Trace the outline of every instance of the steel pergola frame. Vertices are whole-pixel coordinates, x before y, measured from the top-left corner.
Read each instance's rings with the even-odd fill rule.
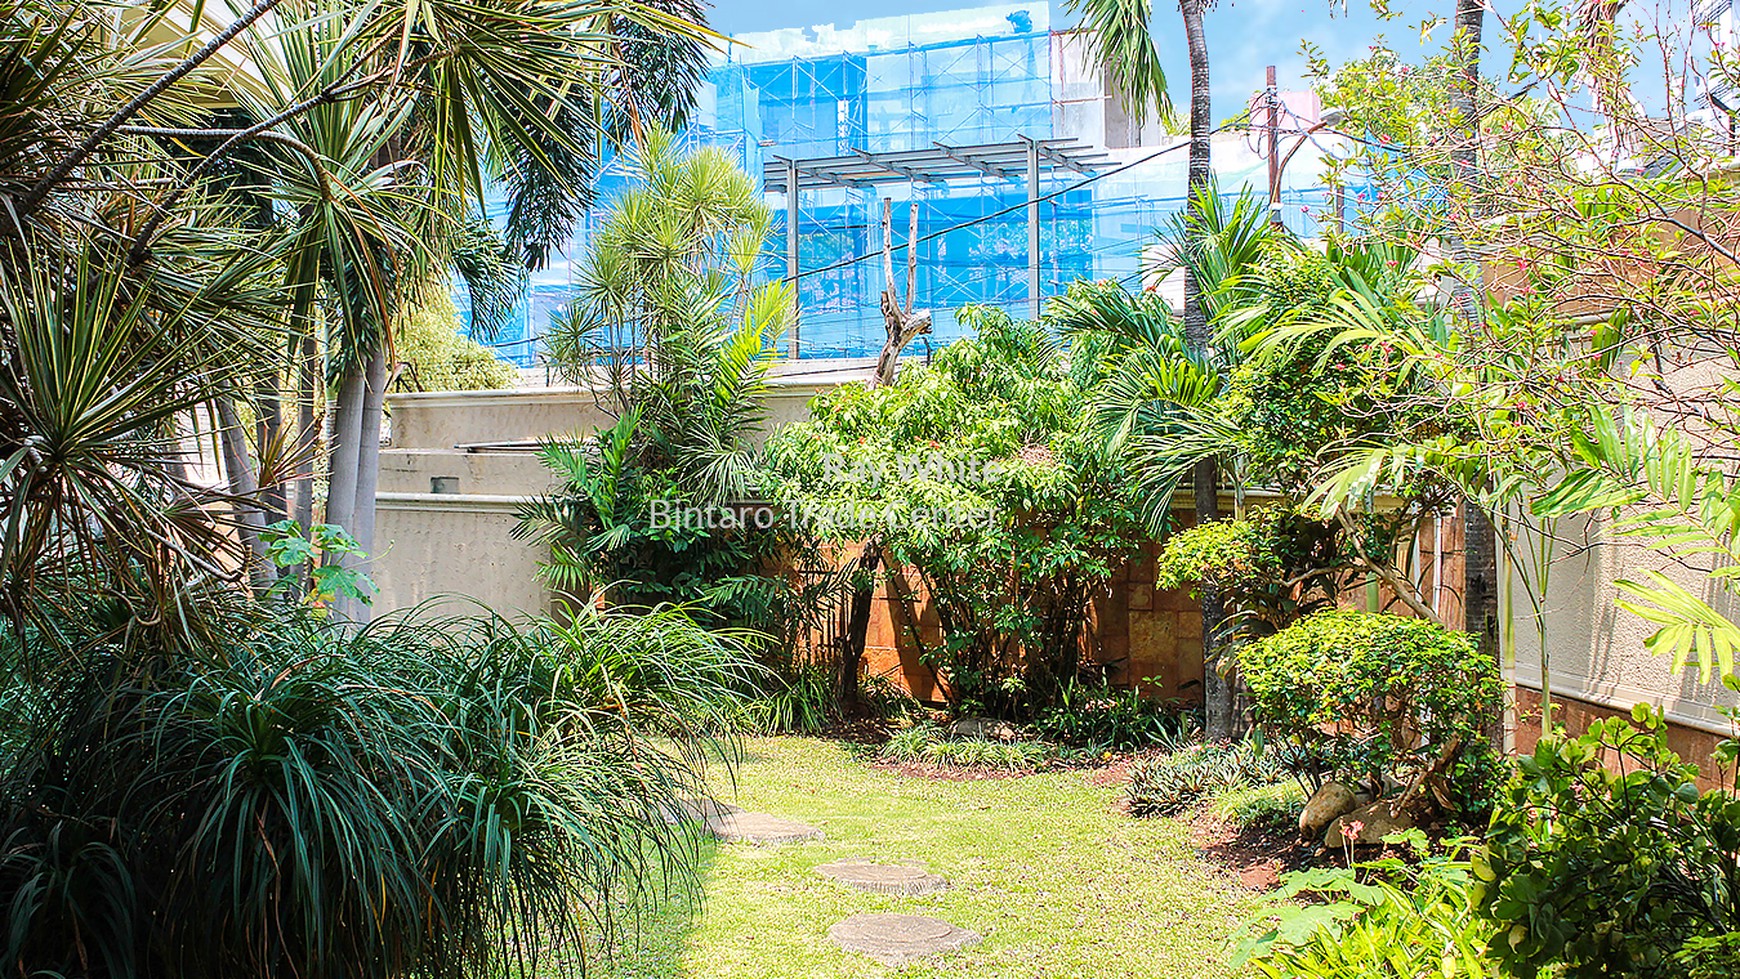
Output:
[[[843,187],[861,189],[896,183],[946,184],[952,180],[988,177],[1004,180],[1025,179],[1027,194],[1028,256],[1028,291],[1034,317],[1039,316],[1041,300],[1040,230],[1039,223],[1040,173],[1066,170],[1090,176],[1112,160],[1108,154],[1073,139],[1038,139],[1022,136],[1012,140],[988,144],[950,145],[939,141],[924,149],[884,152],[854,149],[847,155],[801,158],[775,156],[764,164],[762,177],[763,191],[783,194],[786,199],[786,278],[796,286],[801,274],[798,238],[800,192]],[[798,358],[801,347],[796,316],[790,340],[791,357]]]

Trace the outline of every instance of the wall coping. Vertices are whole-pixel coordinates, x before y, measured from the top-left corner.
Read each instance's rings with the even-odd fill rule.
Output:
[[[385,401],[390,406],[403,406],[409,408],[460,408],[470,406],[502,406],[548,404],[582,404],[590,407],[598,403],[599,390],[575,386],[501,389],[449,392],[402,392],[387,394]],[[841,386],[840,382],[818,382],[809,380],[784,382],[779,378],[768,378],[768,398],[781,399],[801,398],[805,400]]]
[[[523,505],[533,501],[535,497],[519,495],[381,492],[376,495],[376,509],[408,511],[515,512]]]

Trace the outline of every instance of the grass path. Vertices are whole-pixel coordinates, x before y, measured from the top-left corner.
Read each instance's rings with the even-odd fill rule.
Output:
[[[1086,979],[1223,976],[1223,940],[1251,907],[1250,899],[1231,877],[1197,859],[1185,824],[1169,820],[1137,821],[1111,811],[1118,790],[1092,786],[1077,772],[966,782],[908,779],[873,769],[836,743],[811,739],[782,738],[751,741],[731,799],[743,807],[808,822],[826,830],[826,840],[778,847],[719,846],[707,859],[705,898],[700,907],[672,907],[648,924],[641,945],[598,970],[612,979],[838,979],[887,975],[888,969],[835,948],[825,937],[829,925],[857,912],[886,911],[929,915],[981,933],[985,941],[972,949],[900,971],[902,978],[932,976]],[[941,894],[905,898],[861,893],[814,873],[815,865],[844,857],[923,860],[953,886]]]

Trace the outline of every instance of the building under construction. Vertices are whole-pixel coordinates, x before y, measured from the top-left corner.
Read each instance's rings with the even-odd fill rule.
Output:
[[[910,206],[917,209],[919,244],[917,305],[934,311],[933,345],[960,335],[952,311],[969,304],[989,304],[1026,316],[1077,278],[1141,280],[1144,249],[1184,201],[1186,170],[1185,142],[1152,117],[1138,125],[1090,62],[1081,32],[1051,30],[1049,6],[1040,1],[761,33],[734,38],[710,74],[689,140],[728,149],[763,180],[769,204],[782,219],[768,250],[768,276],[797,278],[801,326],[793,348],[802,358],[874,355],[885,335],[879,308],[882,200],[893,199],[897,242],[904,242]],[[569,262],[580,259],[594,214],[560,258],[536,276],[516,334],[500,345],[505,356],[528,365],[535,359],[538,335],[569,296]],[[1318,178],[1322,153],[1306,145],[1282,175],[1280,219],[1300,234],[1313,234],[1331,204]],[[1267,189],[1267,163],[1261,141],[1238,131],[1216,137],[1215,168],[1223,192]],[[1309,98],[1282,100],[1282,129],[1297,135],[1317,120]]]

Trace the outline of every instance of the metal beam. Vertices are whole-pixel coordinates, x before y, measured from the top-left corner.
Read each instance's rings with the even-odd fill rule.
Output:
[[[787,279],[792,289],[792,315],[789,342],[789,358],[795,360],[801,356],[800,334],[799,273],[799,240],[798,236],[799,198],[798,163],[794,160],[785,158],[786,172],[786,266]]]
[[[953,147],[938,142],[934,144],[943,155],[956,162],[969,167],[987,175],[996,177],[1000,179],[1007,179],[1015,175],[1008,170],[985,163]]]
[[[1032,141],[1040,156],[1058,167],[1066,168],[1080,174],[1089,176],[1093,175],[1096,171],[1063,153],[1058,152],[1056,148],[1042,142]]]
[[[930,183],[944,183],[945,178],[894,162],[879,154],[875,154],[858,148],[852,148],[851,153],[868,163],[911,180]]]
[[[1028,272],[1029,284],[1029,295],[1033,317],[1038,320],[1041,310],[1040,241],[1039,212],[1039,181],[1040,143],[1034,139],[1023,137],[1027,147]]]

